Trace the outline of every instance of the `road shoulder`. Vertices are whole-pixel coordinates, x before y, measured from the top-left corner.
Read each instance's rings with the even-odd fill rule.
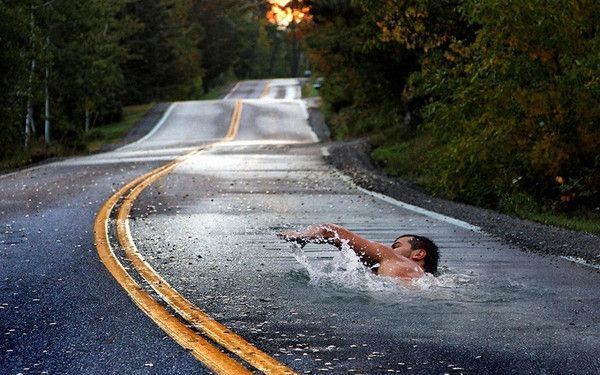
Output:
[[[101,152],[111,151],[123,146],[137,141],[145,136],[152,131],[152,130],[159,122],[165,113],[169,108],[171,104],[170,102],[162,102],[156,104],[136,122],[130,130],[121,141],[117,143],[104,145],[101,149]]]

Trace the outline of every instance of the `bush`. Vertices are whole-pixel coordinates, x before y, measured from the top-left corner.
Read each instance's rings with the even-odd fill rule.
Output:
[[[598,33],[600,2],[592,0],[573,1],[569,0],[528,0],[509,2],[498,0],[420,0],[390,1],[359,0],[339,2],[314,1],[315,23],[308,32],[309,55],[316,71],[325,76],[325,85],[321,92],[335,137],[369,136],[379,148],[373,153],[373,158],[391,173],[407,175],[422,182],[435,194],[509,212],[544,210],[571,212],[600,208],[600,82],[597,75],[600,62],[600,37]]]
[[[545,1],[530,0],[521,2],[467,1],[464,8],[471,22],[480,28],[473,43],[455,42],[443,55],[424,62],[421,72],[412,77],[413,87],[418,94],[429,98],[429,103],[421,110],[424,120],[423,129],[433,134],[436,150],[428,161],[440,184],[431,187],[437,192],[451,197],[492,207],[499,207],[506,194],[526,194],[550,209],[568,209],[582,205],[590,207],[598,204],[600,139],[598,96],[600,89],[597,78],[597,68],[600,63],[600,39],[597,33],[596,15],[600,13],[600,6],[597,2]]]

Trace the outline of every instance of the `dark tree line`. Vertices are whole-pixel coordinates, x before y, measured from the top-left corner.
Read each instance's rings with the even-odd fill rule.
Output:
[[[569,210],[584,207],[591,211],[600,205],[600,144],[599,27],[600,3],[592,0],[527,0],[512,2],[496,0],[311,0],[313,22],[305,24],[309,56],[314,68],[327,78],[321,91],[334,132],[340,137],[369,135],[378,148],[373,155],[391,172],[411,176],[437,194],[515,213],[525,206],[541,209]]]
[[[88,129],[119,119],[123,105],[194,98],[229,79],[285,74],[283,69],[277,69],[277,62],[283,59],[280,37],[265,20],[266,4],[261,0],[90,0],[84,2],[71,0],[0,0],[0,96],[0,160],[25,152],[34,147],[57,148],[59,153],[81,146],[81,137]]]

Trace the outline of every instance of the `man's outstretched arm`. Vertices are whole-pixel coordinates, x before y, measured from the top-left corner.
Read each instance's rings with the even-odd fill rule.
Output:
[[[299,243],[303,246],[307,243],[329,243],[341,249],[343,244],[347,243],[350,248],[360,257],[363,262],[370,266],[395,256],[391,248],[383,244],[365,239],[364,237],[352,232],[347,229],[335,224],[324,224],[322,225],[314,225],[310,226],[303,231],[287,231],[279,234],[279,236],[287,241]]]

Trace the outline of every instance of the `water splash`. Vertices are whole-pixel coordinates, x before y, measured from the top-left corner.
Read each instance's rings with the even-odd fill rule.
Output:
[[[397,278],[378,276],[362,264],[352,249],[346,243],[342,243],[342,249],[336,252],[331,260],[326,262],[310,260],[299,245],[291,244],[292,254],[308,275],[309,283],[327,289],[335,288],[341,292],[345,290],[349,291],[382,292],[387,295],[391,292],[409,295],[422,294],[424,291],[433,294],[452,289],[468,287],[473,281],[473,275],[454,273],[446,270],[444,274],[438,277],[428,274],[423,277],[409,281],[405,281]]]
[[[296,246],[292,245],[292,252],[297,261],[301,264],[308,273],[309,277],[309,282],[314,285],[323,286],[336,286],[354,290],[375,291],[383,291],[397,288],[397,281],[388,278],[378,277],[362,264],[359,259],[346,243],[344,243],[341,250],[336,253],[331,261],[325,262],[317,262],[309,260],[305,252]]]
[[[435,277],[429,274],[411,281],[405,281],[395,278],[378,276],[362,264],[353,251],[345,243],[340,251],[336,251],[332,259],[325,261],[312,258],[298,246],[291,244],[292,254],[302,267],[290,276],[302,283],[306,283],[317,288],[323,296],[340,300],[348,300],[394,306],[412,301],[420,301],[424,299],[444,305],[494,303],[514,300],[518,290],[522,291],[528,289],[523,283],[505,278],[498,279],[489,275],[481,275],[469,270],[457,270],[446,267],[441,267],[439,276]]]

